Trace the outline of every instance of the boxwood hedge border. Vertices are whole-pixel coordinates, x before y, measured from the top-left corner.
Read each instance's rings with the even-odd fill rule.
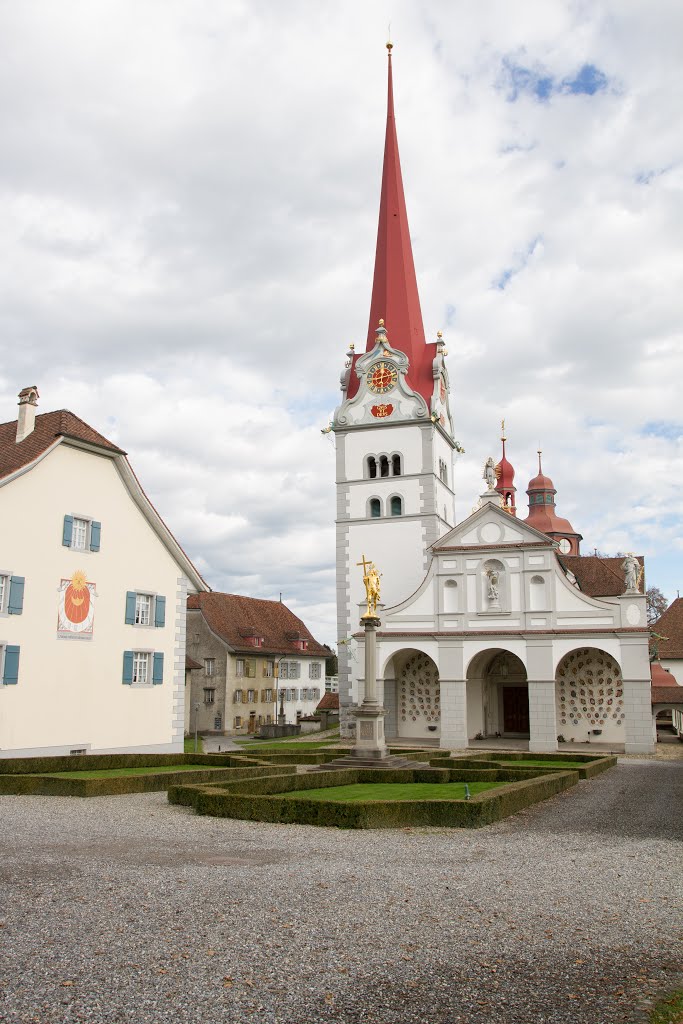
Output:
[[[449,768],[379,770],[367,769],[347,769],[324,772],[271,776],[207,785],[173,784],[168,791],[169,802],[193,807],[198,814],[270,822],[307,824],[326,827],[375,829],[417,826],[478,828],[495,822],[565,790],[578,782],[577,771],[551,772],[497,768],[493,767],[472,770]],[[360,783],[456,782],[494,781],[508,784],[476,795],[468,800],[361,801],[350,803],[284,799],[282,793]]]

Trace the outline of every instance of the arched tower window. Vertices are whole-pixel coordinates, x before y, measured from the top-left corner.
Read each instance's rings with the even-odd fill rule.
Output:
[[[397,476],[401,475],[401,457],[398,453],[391,456],[392,466],[392,475]]]
[[[370,518],[377,518],[381,517],[381,504],[379,498],[371,498],[368,503],[369,513]]]
[[[376,478],[377,474],[377,459],[371,455],[367,457],[367,469],[369,478]]]
[[[401,497],[397,496],[392,496],[390,500],[390,510],[391,516],[402,516],[402,501]]]
[[[379,459],[379,463],[380,477],[389,477],[389,461],[387,455],[382,455]]]

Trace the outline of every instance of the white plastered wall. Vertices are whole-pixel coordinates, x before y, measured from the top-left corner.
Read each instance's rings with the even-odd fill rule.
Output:
[[[130,497],[112,460],[61,444],[33,468],[0,489],[0,566],[25,577],[23,614],[0,617],[0,642],[20,645],[19,684],[0,687],[0,751],[37,751],[146,749],[165,751],[182,750],[184,688],[185,614],[181,570]],[[96,587],[93,639],[61,639],[57,635],[58,588],[62,579],[69,579],[79,568]],[[123,651],[136,649],[164,652],[164,684],[141,687],[122,684]],[[125,625],[125,597],[130,589],[166,596],[166,625],[160,628]],[[63,515],[72,513],[102,522],[100,552],[76,551],[62,545]]]

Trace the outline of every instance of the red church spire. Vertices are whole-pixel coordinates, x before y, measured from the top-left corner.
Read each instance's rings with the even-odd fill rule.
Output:
[[[402,178],[394,112],[391,43],[387,43],[388,57],[388,90],[387,115],[382,183],[373,286],[366,351],[372,350],[376,340],[375,332],[380,319],[384,319],[391,345],[408,355],[412,368],[415,354],[425,346],[425,337],[413,258]]]
[[[377,339],[376,331],[380,320],[384,321],[388,339],[392,347],[404,353],[409,361],[407,383],[429,403],[434,389],[433,363],[436,353],[436,344],[426,344],[411,244],[401,170],[394,112],[392,68],[392,42],[387,45],[388,55],[388,98],[383,170],[374,274],[366,351],[373,349]],[[352,398],[357,390],[357,380],[352,372],[347,397]]]

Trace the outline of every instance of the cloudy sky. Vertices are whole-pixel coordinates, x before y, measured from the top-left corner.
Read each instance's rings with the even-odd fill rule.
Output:
[[[387,24],[393,37],[397,126],[425,329],[430,340],[440,328],[447,339],[456,434],[467,451],[455,464],[459,519],[469,514],[481,489],[481,464],[499,451],[500,418],[505,416],[521,506],[539,445],[558,492],[556,505],[584,536],[583,552],[633,550],[647,555],[648,579],[672,599],[683,582],[681,523],[683,341],[683,133],[681,127],[683,7],[678,0],[485,0],[337,0],[0,0],[0,398],[3,420],[15,418],[18,389],[37,383],[43,411],[67,406],[126,450],[148,493],[213,588],[287,601],[323,642],[334,643],[334,441],[320,433],[338,400],[338,378],[349,341],[363,346],[368,320],[385,120]]]

